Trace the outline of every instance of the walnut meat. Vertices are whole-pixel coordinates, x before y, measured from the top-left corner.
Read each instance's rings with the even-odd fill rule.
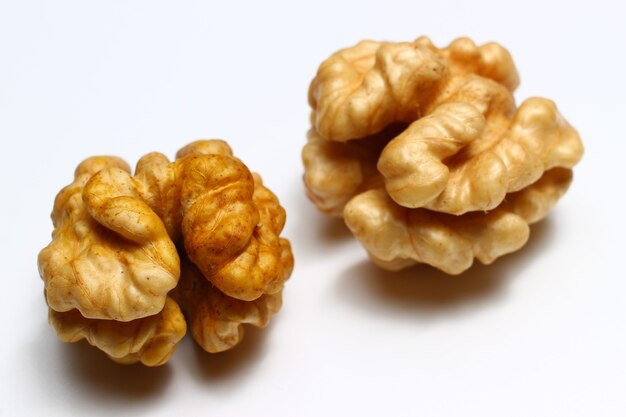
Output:
[[[561,115],[552,101],[533,97],[516,107],[512,93],[520,81],[510,54],[496,42],[477,47],[469,38],[458,39],[445,48],[436,48],[426,36],[415,41],[394,43],[365,41],[335,53],[321,65],[309,89],[312,127],[302,154],[305,170],[304,180],[308,197],[325,213],[342,217],[376,263],[385,268],[399,269],[422,261],[450,273],[459,273],[468,268],[475,257],[484,263],[490,263],[499,256],[519,249],[528,239],[528,224],[539,221],[567,189],[571,181],[571,169],[582,157],[583,147],[577,132]]]
[[[264,294],[271,294],[280,291],[294,264],[288,240],[278,237],[285,223],[285,212],[274,195],[263,184],[260,176],[250,172],[242,162],[232,156],[232,150],[222,141],[200,141],[188,145],[179,152],[175,161],[170,163],[164,155],[155,153],[146,155],[139,161],[136,176],[142,180],[138,189],[143,198],[164,220],[173,238],[182,237],[186,254],[209,281],[227,295],[247,301],[255,300]]]
[[[63,189],[56,197],[52,218],[55,227],[52,243],[41,251],[38,259],[39,271],[44,280],[46,297],[49,307],[56,311],[63,312],[77,309],[84,318],[128,321],[156,314],[163,309],[168,292],[176,286],[179,276],[179,259],[176,249],[160,219],[140,198],[127,191],[126,184],[130,179],[128,165],[120,159],[111,157],[94,157],[84,161],[77,168],[74,182]],[[121,178],[118,189],[95,188],[93,178],[106,174]]]
[[[126,322],[107,320],[89,319],[82,316],[78,310],[74,310],[67,312],[58,312],[49,308],[49,321],[60,339],[65,342],[75,342],[85,339],[92,345],[97,347],[103,351],[113,360],[122,364],[131,364],[139,361],[148,366],[158,366],[166,363],[174,352],[177,345],[185,334],[187,326],[178,304],[168,297],[162,310],[154,315]]]
[[[427,263],[451,274],[458,274],[471,266],[474,258],[485,264],[492,263],[497,257],[517,250],[525,244],[529,236],[529,225],[542,219],[569,187],[572,177],[571,170],[556,168],[545,173],[540,180],[518,192],[509,194],[506,201],[493,210],[486,212],[479,211],[457,216],[421,208],[413,209],[400,206],[392,200],[383,188],[372,189],[353,198],[347,205],[344,212],[346,224],[366,249],[374,262],[387,269],[396,270],[418,263]]]
[[[176,295],[184,309],[189,321],[191,333],[196,341],[208,352],[220,352],[230,349],[241,341],[244,332],[242,324],[248,324],[258,327],[265,327],[269,322],[270,317],[280,309],[282,302],[282,290],[272,294],[265,294],[255,300],[247,301],[231,297],[223,293],[209,283],[196,266],[188,260],[183,260],[182,264],[180,285],[176,290]]]
[[[239,321],[263,326],[280,307],[281,291],[293,268],[293,258],[289,242],[279,236],[285,221],[285,212],[272,192],[264,186],[259,175],[251,173],[223,140],[193,142],[179,151],[173,163],[160,153],[150,153],[141,158],[133,176],[126,162],[114,157],[94,157],[86,160],[77,167],[74,182],[62,190],[56,199],[52,217],[55,228],[52,242],[40,252],[38,260],[40,274],[44,282],[50,323],[62,340],[72,342],[85,339],[119,363],[141,362],[149,366],[161,365],[167,361],[186,332],[186,323],[180,309],[190,312],[195,336],[201,324],[209,322],[193,314],[197,309],[177,304],[188,302],[194,306],[208,303],[217,308],[226,302],[243,306],[266,306],[267,315],[262,321],[243,318]],[[188,265],[185,269],[197,268],[194,276],[203,280],[202,284],[194,284],[199,294],[191,294],[187,285],[175,302],[168,294],[178,294],[181,256]],[[206,337],[199,342],[209,351],[225,350],[235,345],[240,336],[233,343],[205,344]],[[211,326],[201,334],[218,333]],[[234,315],[224,318],[235,321]]]

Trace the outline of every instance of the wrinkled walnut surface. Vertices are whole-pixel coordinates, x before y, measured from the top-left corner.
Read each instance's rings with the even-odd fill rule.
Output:
[[[293,258],[289,242],[279,236],[285,222],[285,212],[272,192],[264,186],[260,176],[249,171],[223,140],[195,141],[180,150],[172,163],[161,153],[150,153],[141,158],[133,176],[126,162],[114,157],[93,157],[82,162],[76,170],[74,182],[62,190],[56,198],[52,217],[55,228],[52,242],[40,252],[38,263],[50,312],[50,323],[63,341],[86,340],[120,363],[141,362],[152,367],[165,363],[186,331],[186,324],[179,307],[168,295],[177,286],[181,272],[178,246],[189,270],[192,261],[196,269],[194,276],[203,278],[203,285],[195,285],[200,294],[194,295],[187,289],[177,302],[189,302],[196,306],[209,303],[215,311],[233,310],[232,305],[253,306],[268,305],[264,321],[230,315],[223,318],[238,323],[234,328],[240,336],[239,324],[266,325],[270,315],[280,309],[281,291],[293,268]],[[233,347],[241,337],[211,344],[205,340],[219,340],[223,335],[221,328],[210,327],[208,318],[193,313],[199,309],[182,306],[182,310],[190,312],[194,334],[204,334],[198,340],[207,351],[215,352]]]
[[[56,197],[52,218],[55,226],[52,243],[40,252],[38,260],[40,274],[44,280],[48,305],[56,311],[61,312],[77,309],[85,318],[127,321],[156,314],[163,309],[167,293],[177,285],[179,274],[179,258],[174,244],[170,239],[161,221],[143,201],[131,196],[115,199],[105,192],[94,195],[83,190],[94,176],[110,172],[129,179],[127,164],[118,158],[108,157],[93,157],[82,162],[76,170],[74,182],[63,189]],[[98,216],[93,218],[90,211]],[[126,185],[120,183],[120,189]]]
[[[368,252],[373,262],[387,269],[397,270],[419,263],[426,263],[451,274],[461,273],[472,265],[474,257],[484,264],[490,264],[499,256],[516,251],[525,244],[529,236],[529,225],[542,219],[569,187],[572,177],[571,170],[556,168],[545,173],[541,179],[523,190],[509,195],[506,202],[488,212],[474,212],[461,216],[456,216],[420,208],[416,209],[405,208],[395,203],[382,188],[372,189],[353,198],[346,207],[344,213],[346,224]]]
[[[282,302],[282,291],[271,294],[265,294],[255,300],[249,301],[242,300],[227,296],[209,283],[195,265],[187,260],[183,260],[181,271],[181,282],[176,291],[176,296],[184,307],[185,314],[188,318],[191,332],[195,340],[208,352],[219,352],[227,350],[233,347],[241,341],[244,331],[242,324],[249,324],[258,327],[264,327],[269,323],[270,317],[280,309]]]
[[[343,141],[361,138],[378,132],[393,122],[412,122],[423,115],[423,109],[427,109],[437,100],[454,92],[467,76],[477,75],[494,81],[511,91],[517,87],[519,79],[510,54],[500,45],[493,43],[478,47],[469,38],[461,38],[453,42],[448,48],[438,49],[424,36],[413,42],[383,42],[363,41],[352,47],[340,50],[321,64],[309,90],[309,103],[313,109],[312,124],[320,135],[330,140]]]
[[[424,36],[415,41],[398,43],[363,41],[353,47],[340,50],[322,63],[309,89],[312,127],[302,154],[307,194],[320,210],[330,215],[342,217],[376,263],[388,269],[397,269],[423,261],[451,273],[459,273],[470,266],[474,257],[488,264],[498,256],[519,249],[528,239],[528,224],[540,220],[566,190],[571,180],[571,169],[582,157],[583,147],[577,132],[562,116],[553,102],[543,98],[530,98],[516,108],[512,93],[519,83],[519,77],[509,53],[496,42],[477,47],[469,38],[460,38],[445,48],[437,48]],[[546,183],[552,183],[553,193],[548,192]],[[522,205],[530,211],[524,215],[520,212]]]
[[[76,310],[65,312],[58,312],[49,308],[49,321],[60,339],[65,342],[75,342],[85,339],[92,345],[104,351],[110,358],[119,363],[126,364],[131,364],[139,361],[148,366],[159,366],[167,362],[175,350],[176,346],[186,332],[186,323],[177,303],[168,297],[162,310],[154,315],[127,322],[122,322],[111,320],[88,319],[84,317]]]

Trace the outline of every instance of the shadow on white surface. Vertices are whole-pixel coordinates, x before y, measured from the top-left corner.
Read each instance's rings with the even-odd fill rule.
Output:
[[[346,302],[371,312],[372,308],[380,307],[381,312],[391,311],[420,312],[445,312],[467,303],[492,300],[499,296],[509,280],[516,276],[544,250],[552,244],[555,227],[552,218],[548,218],[532,227],[529,242],[519,251],[499,258],[492,265],[483,265],[475,260],[474,265],[462,274],[454,276],[442,272],[435,268],[423,264],[397,272],[388,271],[378,268],[368,260],[362,261],[343,272],[335,287],[337,295]]]
[[[260,361],[265,352],[266,346],[266,339],[272,327],[272,322],[266,328],[260,329],[250,326],[244,324],[244,336],[242,341],[235,347],[228,351],[217,353],[206,353],[194,340],[193,347],[195,358],[187,358],[192,367],[193,374],[199,379],[207,383],[214,383],[223,384],[225,380],[237,380],[237,378],[245,378],[245,375],[252,372],[254,368]]]
[[[179,349],[180,357],[176,358],[175,366],[184,366],[193,378],[200,384],[211,386],[211,389],[226,393],[231,392],[241,386],[242,381],[247,380],[249,375],[253,374],[262,361],[267,351],[268,337],[277,318],[274,316],[266,328],[261,329],[244,324],[244,338],[237,346],[225,352],[215,353],[205,352],[188,333]]]
[[[128,399],[134,402],[147,401],[163,392],[171,378],[171,370],[168,364],[160,367],[150,368],[140,364],[128,365],[122,365],[115,363],[102,352],[84,341],[69,344],[63,343],[60,349],[65,370],[67,377],[72,383],[80,386],[81,391],[87,391],[95,396],[112,399],[114,397]]]
[[[286,231],[282,234],[291,241],[293,246],[298,249],[302,247],[314,251],[319,255],[320,251],[329,250],[336,245],[351,242],[353,238],[351,233],[345,224],[342,218],[331,217],[319,211],[306,195],[303,181],[300,177],[290,185],[291,193],[287,196],[278,196],[287,213]]]
[[[142,408],[150,406],[163,397],[174,378],[174,371],[186,366],[196,380],[217,387],[231,387],[246,378],[247,373],[251,374],[264,354],[267,334],[272,327],[271,322],[267,329],[259,329],[245,326],[245,335],[241,343],[230,351],[217,354],[207,353],[193,340],[190,333],[186,335],[171,360],[163,366],[150,368],[140,364],[128,365],[121,365],[114,362],[98,349],[83,341],[75,343],[63,343],[51,337],[51,329],[46,328],[41,334],[46,340],[42,343],[35,343],[34,348],[38,350],[47,343],[54,343],[54,349],[46,354],[47,359],[35,368],[50,367],[45,363],[54,363],[58,375],[62,375],[62,387],[52,388],[56,393],[72,392],[71,397],[82,403],[104,405],[114,408],[133,405]]]
[[[318,233],[316,237],[324,243],[331,243],[342,242],[353,238],[352,234],[341,218],[330,218],[325,216],[318,219],[320,223],[316,229]],[[322,216],[320,212],[318,215]]]

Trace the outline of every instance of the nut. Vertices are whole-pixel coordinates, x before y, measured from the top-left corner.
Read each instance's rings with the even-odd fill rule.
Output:
[[[499,256],[518,250],[525,244],[529,236],[529,225],[542,219],[569,187],[572,177],[571,170],[556,167],[543,175],[541,179],[525,189],[507,196],[507,201],[489,212],[473,212],[460,216],[437,212],[423,208],[411,209],[396,204],[382,188],[369,190],[351,199],[344,211],[345,223],[368,252],[374,263],[386,269],[397,270],[419,263],[426,263],[450,274],[461,273],[472,265],[474,257],[484,264],[490,264]]]
[[[52,243],[41,251],[38,260],[40,274],[44,282],[50,320],[62,341],[86,340],[120,363],[140,362],[152,366],[164,364],[187,329],[178,305],[168,296],[179,282],[180,260],[177,245],[186,263],[193,262],[210,291],[201,290],[209,299],[230,299],[242,304],[260,305],[280,298],[281,291],[293,268],[293,259],[289,242],[279,236],[285,221],[285,212],[274,195],[263,184],[261,178],[233,156],[225,141],[211,140],[191,143],[179,151],[173,163],[160,153],[150,153],[141,158],[132,177],[126,162],[114,157],[92,157],[81,163],[77,169],[74,182],[58,193],[52,217],[55,228]],[[188,295],[184,298],[198,304],[202,297]],[[281,304],[273,301],[271,313],[277,312]],[[222,344],[221,351],[235,345]]]
[[[512,91],[518,85],[518,76],[511,57],[503,47],[493,42],[478,48],[469,38],[462,38],[455,41],[447,48],[440,50],[434,47],[428,38],[422,37],[413,42],[384,42],[362,41],[353,47],[340,50],[322,63],[309,89],[309,103],[313,110],[312,123],[320,135],[330,140],[343,141],[360,138],[377,133],[393,122],[413,122],[439,99],[453,92],[457,83],[462,82],[466,75],[477,75],[495,81]]]
[[[84,318],[127,321],[156,314],[163,309],[168,292],[177,285],[179,274],[179,260],[177,252],[161,221],[137,195],[125,190],[131,180],[128,167],[121,159],[109,157],[93,157],[82,162],[76,170],[74,182],[63,189],[56,198],[52,217],[55,228],[52,243],[41,251],[38,258],[39,272],[44,280],[47,304],[55,311],[62,312],[78,309]],[[96,177],[103,180],[113,177],[121,179],[118,189],[101,187],[92,180]],[[113,198],[117,192],[121,198]]]
[[[185,258],[182,263],[180,286],[176,290],[176,297],[184,307],[185,313],[189,321],[190,329],[194,338],[201,346],[205,350],[213,353],[227,350],[235,346],[241,341],[244,332],[242,324],[246,323],[258,327],[265,327],[269,322],[270,317],[280,309],[282,301],[282,290],[272,294],[265,294],[253,301],[246,301],[227,296],[209,283],[196,266]]]
[[[103,351],[114,361],[123,364],[131,364],[139,361],[148,366],[159,366],[167,362],[175,350],[177,344],[183,337],[186,331],[186,323],[177,303],[168,297],[162,310],[154,315],[126,322],[110,320],[89,319],[82,316],[78,310],[74,310],[67,312],[58,312],[49,308],[49,321],[60,339],[65,342],[75,342],[85,339],[92,345],[97,347]]]
[[[321,65],[309,89],[312,127],[302,154],[305,170],[304,180],[309,198],[325,213],[344,217],[348,226],[362,243],[376,263],[388,269],[399,269],[418,262],[425,262],[450,273],[459,273],[470,266],[474,257],[487,264],[499,256],[519,249],[528,239],[528,224],[540,220],[566,190],[571,180],[571,169],[582,157],[583,147],[577,132],[561,115],[552,101],[541,98],[530,98],[516,108],[512,92],[520,81],[510,54],[498,44],[491,43],[478,47],[468,38],[458,39],[446,48],[436,48],[428,38],[422,37],[413,42],[394,43],[365,41],[334,54]]]

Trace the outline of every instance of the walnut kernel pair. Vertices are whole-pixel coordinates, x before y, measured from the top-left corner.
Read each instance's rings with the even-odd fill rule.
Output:
[[[509,52],[494,42],[479,47],[467,38],[458,39],[446,48],[436,48],[426,36],[413,41],[396,43],[364,41],[335,53],[321,65],[310,87],[311,127],[303,153],[306,193],[321,211],[343,219],[376,264],[393,271],[424,262],[454,275],[472,266],[474,258],[485,264],[522,247],[529,237],[529,225],[544,218],[571,184],[573,167],[583,155],[583,146],[575,129],[563,118],[552,101],[533,97],[517,107],[512,94],[520,81]],[[196,341],[209,353],[229,349],[242,339],[242,322],[263,327],[280,308],[283,285],[294,265],[289,242],[279,236],[285,222],[285,212],[257,174],[251,174],[223,141],[198,141],[180,150],[174,163],[158,152],[146,155],[138,162],[134,176],[125,162],[115,157],[91,157],[78,166],[73,183],[62,189],[55,201],[53,242],[39,254],[39,267],[49,308],[49,320],[61,339],[70,342],[86,339],[120,363],[165,364],[189,326]]]

